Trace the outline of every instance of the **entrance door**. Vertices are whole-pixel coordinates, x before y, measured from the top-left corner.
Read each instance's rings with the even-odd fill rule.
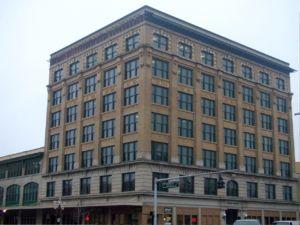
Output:
[[[236,219],[237,221],[238,214],[238,210],[236,209],[227,209],[226,212],[226,223],[227,225],[231,225],[233,224]]]

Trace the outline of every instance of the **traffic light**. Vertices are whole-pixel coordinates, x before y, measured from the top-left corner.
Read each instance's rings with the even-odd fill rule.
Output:
[[[225,187],[225,183],[220,173],[219,175],[219,179],[218,177],[217,185],[218,189],[226,188]]]
[[[90,214],[86,214],[84,218],[85,222],[88,223],[89,223],[91,218],[90,219]]]

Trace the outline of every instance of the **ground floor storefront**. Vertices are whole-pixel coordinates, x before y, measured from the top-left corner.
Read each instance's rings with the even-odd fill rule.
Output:
[[[5,213],[1,212],[0,220],[1,224],[87,224],[110,225],[153,225],[153,206],[107,206],[105,207],[75,207],[65,208],[60,212],[52,208],[44,209],[7,210]],[[167,206],[158,206],[158,225],[163,225],[167,224],[178,225],[231,225],[236,219],[241,218],[258,219],[262,225],[271,225],[272,222],[278,220],[299,220],[299,212],[295,211],[287,211],[283,209],[278,211],[273,211],[265,209],[261,210],[257,210],[230,208],[180,207]],[[59,217],[63,218],[61,222],[60,221]]]

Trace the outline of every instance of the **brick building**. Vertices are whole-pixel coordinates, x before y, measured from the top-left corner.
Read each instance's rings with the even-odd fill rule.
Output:
[[[38,212],[40,222],[52,224],[54,220],[53,201],[60,199],[64,202],[63,223],[76,223],[88,217],[89,223],[100,224],[151,224],[153,207],[152,200],[153,179],[211,171],[236,169],[238,173],[224,173],[226,188],[218,190],[216,185],[217,177],[212,175],[181,180],[178,188],[166,190],[159,186],[159,224],[163,224],[164,217],[171,216],[173,224],[201,224],[205,225],[232,224],[236,218],[256,218],[266,225],[277,219],[299,219],[293,136],[290,83],[289,73],[293,72],[289,64],[149,7],[145,6],[66,47],[51,55],[48,91],[48,103],[45,146],[39,191]]]

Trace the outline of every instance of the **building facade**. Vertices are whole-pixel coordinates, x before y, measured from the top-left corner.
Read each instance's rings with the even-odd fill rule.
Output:
[[[294,71],[284,62],[173,17],[146,6],[56,52],[51,55],[48,91],[48,102],[45,147],[39,192],[40,221],[47,224],[54,223],[56,218],[52,202],[61,199],[63,206],[63,223],[70,224],[86,223],[99,224],[152,224],[153,212],[153,179],[221,170],[236,171],[222,174],[226,184],[224,189],[217,189],[217,175],[181,179],[179,188],[165,189],[159,184],[158,204],[159,224],[171,219],[173,224],[209,225],[230,224],[237,218],[258,218],[263,225],[267,225],[278,219],[299,219],[293,138],[290,81],[289,74]]]

